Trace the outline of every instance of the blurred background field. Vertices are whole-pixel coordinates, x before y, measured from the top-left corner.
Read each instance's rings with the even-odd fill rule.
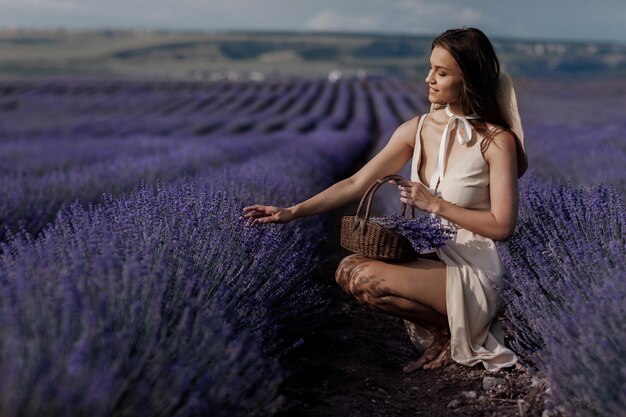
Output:
[[[38,76],[161,78],[211,80],[259,80],[281,77],[395,76],[422,80],[426,73],[432,35],[423,35],[337,32],[219,32],[215,33],[137,30],[76,30],[64,29],[50,30],[6,29],[0,32],[0,74],[5,78],[18,78]],[[506,69],[514,76],[540,77],[603,76],[623,76],[626,71],[626,44],[614,41],[540,40],[495,38],[493,43]]]

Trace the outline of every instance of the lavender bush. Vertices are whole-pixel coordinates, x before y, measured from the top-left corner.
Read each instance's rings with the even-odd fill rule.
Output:
[[[79,199],[86,203],[100,201],[103,192],[118,194],[128,191],[141,182],[154,183],[158,178],[162,181],[171,181],[184,176],[206,175],[223,164],[235,164],[244,160],[254,153],[266,152],[281,143],[277,139],[259,138],[251,135],[238,137],[236,141],[229,137],[220,138],[209,142],[192,139],[185,140],[167,147],[164,152],[133,155],[118,154],[115,158],[94,162],[73,168],[53,169],[40,173],[17,174],[13,172],[0,175],[0,218],[3,228],[15,231],[19,225],[29,231],[36,233],[52,220],[63,204]],[[81,160],[80,149],[72,150],[67,151]],[[6,231],[0,230],[0,240]]]
[[[622,278],[626,267],[626,220],[623,197],[615,187],[597,186],[585,188],[551,184],[534,178],[527,181],[523,187],[517,231],[507,246],[500,246],[502,256],[510,275],[510,287],[502,292],[508,302],[508,314],[514,332],[512,344],[521,357],[546,372],[560,400],[581,415],[606,415],[605,411],[624,405],[624,376],[621,368],[615,366],[615,359],[624,354],[622,293],[624,286]],[[616,291],[608,298],[608,288],[612,288]]]
[[[328,298],[324,296],[324,284],[309,277],[318,259],[326,219],[304,219],[296,224],[247,228],[239,218],[243,206],[255,201],[284,205],[306,198],[350,172],[366,150],[371,136],[357,121],[364,117],[358,108],[343,129],[321,128],[297,138],[289,128],[268,136],[251,133],[203,144],[185,141],[192,151],[213,150],[219,163],[195,173],[195,181],[168,179],[167,184],[145,185],[130,194],[106,194],[101,205],[84,208],[76,202],[60,212],[55,221],[36,238],[25,232],[10,236],[0,250],[0,302],[7,331],[0,336],[0,358],[20,357],[15,361],[0,360],[0,386],[8,387],[0,397],[0,413],[17,416],[85,414],[102,415],[273,415],[283,400],[277,393],[284,374],[277,360],[303,341],[308,330],[321,323]]]
[[[266,415],[281,403],[276,391],[281,374],[268,353],[277,347],[272,327],[264,325],[271,302],[298,287],[296,276],[286,273],[285,265],[297,268],[305,275],[311,258],[292,254],[293,244],[305,254],[311,245],[293,230],[288,240],[284,232],[245,228],[234,216],[240,205],[225,195],[209,193],[191,184],[171,189],[161,188],[154,193],[144,187],[127,197],[107,199],[104,205],[86,210],[75,204],[35,241],[22,234],[6,246],[0,263],[4,330],[0,340],[3,394],[0,403],[3,415],[71,415],[79,413],[94,415],[183,415]],[[298,289],[299,296],[307,296],[306,290]]]
[[[313,266],[315,245],[320,236],[298,230],[297,226],[284,227],[248,228],[238,218],[241,204],[226,195],[188,183],[181,186],[158,188],[154,193],[146,186],[126,197],[108,197],[103,205],[86,210],[77,205],[71,206],[35,241],[23,233],[4,246],[0,267],[4,329],[0,344],[2,363],[1,387],[9,387],[0,400],[3,415],[65,415],[83,412],[96,415],[161,415],[165,409],[170,415],[269,415],[283,401],[276,394],[282,375],[273,359],[299,340],[283,341],[283,334],[296,334],[287,324],[296,323],[300,328],[314,320],[324,306],[320,285],[310,281],[302,282]]]
[[[626,354],[626,325],[623,319],[626,315],[626,288],[624,284],[626,275],[623,269],[607,277],[603,283],[597,286],[591,286],[586,294],[567,294],[570,304],[556,319],[551,321],[554,325],[546,337],[545,360],[546,364],[545,372],[552,384],[555,399],[564,405],[570,415],[579,417],[596,416],[620,416],[626,409],[626,393],[625,389],[626,371],[621,364]]]
[[[0,114],[1,133],[10,137],[0,145],[0,241],[6,233],[23,228],[36,235],[54,217],[62,205],[78,200],[85,204],[101,201],[102,192],[117,194],[127,192],[141,181],[148,183],[176,181],[185,176],[207,176],[224,164],[235,164],[269,151],[298,136],[311,142],[323,136],[341,141],[345,135],[371,137],[367,130],[371,116],[367,109],[362,86],[350,81],[341,84],[343,90],[352,91],[357,87],[359,100],[345,103],[348,113],[342,114],[331,107],[330,99],[336,86],[320,82],[285,82],[276,84],[243,85],[182,83],[178,86],[167,83],[105,83],[56,81],[44,83],[17,82],[3,86],[4,100],[15,100],[18,105],[8,113]],[[336,124],[321,124],[326,114],[339,114]],[[204,106],[194,104],[197,94],[206,94]],[[195,122],[182,114],[195,113]],[[190,132],[196,132],[200,137],[189,137]],[[141,104],[150,101],[151,107]],[[243,102],[239,94],[247,96]],[[226,130],[233,134],[225,136]]]
[[[301,219],[293,224],[246,228],[239,218],[242,207],[253,202],[288,206],[353,173],[386,142],[400,122],[429,110],[422,85],[404,80],[341,80],[334,83],[300,80],[254,83],[139,82],[135,81],[14,81],[0,85],[0,234],[9,233],[0,248],[0,388],[0,415],[272,415],[284,400],[277,393],[285,372],[280,363],[284,354],[305,341],[307,332],[324,320],[324,284],[312,278],[329,220],[324,216]],[[503,293],[508,302],[513,346],[525,362],[532,364],[549,376],[555,397],[574,415],[615,415],[625,408],[624,373],[617,364],[624,355],[624,202],[619,190],[624,191],[623,84],[604,80],[591,84],[557,81],[545,83],[526,80],[516,84],[533,173],[522,180],[519,228],[509,243],[498,245],[512,280]],[[448,233],[437,226],[390,217],[389,224],[409,234],[417,228],[433,239],[413,241],[417,249],[440,244]],[[399,198],[389,187],[374,200],[386,214],[399,212]],[[599,97],[606,106],[589,106],[588,96]],[[567,180],[586,188],[561,185]],[[399,173],[408,178],[409,165]]]
[[[625,121],[623,108],[626,108],[626,83],[623,78],[605,77],[595,77],[591,79],[570,80],[558,78],[552,78],[548,81],[540,79],[525,79],[515,80],[531,169],[544,179],[564,183],[569,181],[577,185],[612,184],[620,188],[622,192],[626,191],[626,151],[623,134]],[[591,105],[590,97],[600,105]]]

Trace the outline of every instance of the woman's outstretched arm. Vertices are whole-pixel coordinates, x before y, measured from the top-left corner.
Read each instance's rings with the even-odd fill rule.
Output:
[[[397,128],[384,148],[364,166],[352,176],[336,183],[314,196],[293,206],[286,208],[256,204],[244,208],[244,219],[252,219],[251,225],[258,223],[284,223],[296,218],[312,215],[335,209],[360,198],[365,191],[376,179],[396,173],[411,159],[413,151],[418,118],[416,117],[405,122]]]
[[[501,132],[494,139],[484,154],[489,167],[491,209],[487,210],[476,210],[460,207],[433,195],[423,184],[406,181],[400,184],[402,201],[426,211],[435,213],[461,227],[488,238],[495,240],[508,240],[514,232],[517,220],[518,204],[518,186],[517,175],[516,146],[514,137],[506,132]]]

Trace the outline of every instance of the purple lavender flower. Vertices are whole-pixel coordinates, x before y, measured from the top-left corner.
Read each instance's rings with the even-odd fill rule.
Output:
[[[290,205],[351,174],[385,144],[399,123],[428,109],[425,92],[416,83],[392,79],[340,80],[333,84],[315,80],[292,80],[262,83],[137,82],[60,80],[3,82],[0,115],[0,245],[0,378],[2,415],[137,414],[216,415],[272,415],[282,402],[276,391],[284,375],[279,362],[286,352],[305,342],[311,326],[324,321],[325,286],[310,275],[324,254],[320,250],[329,223],[326,214],[290,224],[248,228],[239,220],[241,208],[253,202]],[[624,408],[623,370],[615,365],[624,355],[623,302],[625,261],[624,178],[624,93],[617,80],[600,80],[593,84],[525,80],[518,92],[532,169],[522,181],[518,229],[508,244],[498,244],[511,280],[504,290],[516,351],[548,375],[556,397],[574,415],[614,415]],[[443,246],[453,233],[427,217],[413,221],[393,215],[381,221],[409,238],[417,252]],[[386,187],[374,201],[384,213],[397,213],[398,197]],[[566,179],[578,185],[613,184],[619,188],[561,186]],[[605,106],[589,107],[588,96],[601,97]],[[409,177],[408,164],[400,173]]]
[[[329,94],[324,83],[301,83],[290,89],[290,98],[279,105],[291,110],[294,123],[272,132],[257,131],[262,124],[255,122],[248,132],[226,137],[213,130],[209,139],[184,136],[155,141],[155,149],[120,156],[113,152],[98,154],[82,146],[71,159],[67,154],[48,160],[36,153],[37,145],[29,146],[38,167],[20,168],[24,176],[5,182],[8,197],[23,184],[32,186],[30,196],[3,199],[5,225],[31,218],[30,231],[42,230],[35,238],[25,231],[11,236],[0,247],[0,306],[4,331],[0,343],[0,362],[0,385],[12,388],[0,400],[0,413],[8,415],[36,414],[45,409],[50,414],[94,414],[263,415],[272,415],[283,401],[277,391],[283,379],[280,358],[305,341],[311,327],[322,323],[328,301],[327,285],[310,276],[322,256],[321,247],[328,222],[326,215],[289,224],[249,228],[239,219],[242,207],[255,201],[284,205],[300,201],[352,172],[356,161],[363,157],[372,139],[367,129],[370,115],[361,104],[348,113],[347,125],[306,128],[326,106],[314,101]],[[85,128],[90,139],[140,129],[147,118],[123,131],[123,124],[138,120],[118,114],[117,105],[124,105],[124,89],[114,84],[94,89],[122,97],[104,97],[91,112],[105,111],[112,120],[90,124],[69,105],[45,97],[49,94],[76,95],[75,86],[54,85],[32,91],[19,116],[27,119],[29,106],[57,106],[60,118],[50,118],[40,123],[59,123],[58,133],[72,135]],[[196,105],[219,110],[225,127],[236,121],[227,111],[249,112],[256,107],[250,90],[225,89],[231,92],[217,107],[193,100],[177,102],[191,113]],[[183,114],[156,85],[153,104],[167,115]],[[34,141],[45,141],[34,126],[20,132]],[[189,119],[171,117],[171,127],[189,126]],[[139,100],[148,86],[133,84]],[[169,136],[167,123],[160,121],[159,135]],[[7,176],[16,164],[6,158]],[[280,109],[274,108],[257,121],[265,120]],[[120,150],[136,148],[119,140]],[[304,102],[299,102],[299,91],[306,91]],[[153,129],[141,137],[150,142]],[[61,115],[69,119],[65,130]],[[66,139],[68,153],[74,149]]]
[[[381,217],[370,217],[370,221],[374,222],[395,231],[409,240],[416,253],[420,253],[427,250],[439,248],[445,245],[455,234],[454,230],[443,225],[440,220],[427,216],[420,216],[415,219],[398,215],[394,215]]]
[[[557,399],[576,415],[612,415],[614,410],[623,409],[625,403],[623,370],[614,364],[624,355],[624,272],[626,268],[626,219],[623,198],[615,187],[600,186],[584,188],[550,184],[532,177],[522,186],[521,213],[516,232],[508,244],[498,246],[509,275],[508,287],[502,290],[507,303],[507,312],[513,331],[511,344],[524,360],[542,370],[553,384]]]

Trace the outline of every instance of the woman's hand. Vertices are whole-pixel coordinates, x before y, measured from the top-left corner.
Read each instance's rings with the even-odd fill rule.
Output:
[[[393,179],[390,183],[397,184],[400,190],[400,200],[405,203],[410,207],[415,207],[423,211],[430,212],[435,212],[440,199],[432,194],[430,190],[426,186],[420,182],[413,182],[406,180],[397,181]]]
[[[294,219],[294,215],[291,209],[272,206],[258,205],[251,205],[253,206],[243,207],[244,214],[241,219],[247,220],[252,219],[249,225],[253,226],[257,223],[286,223]]]

